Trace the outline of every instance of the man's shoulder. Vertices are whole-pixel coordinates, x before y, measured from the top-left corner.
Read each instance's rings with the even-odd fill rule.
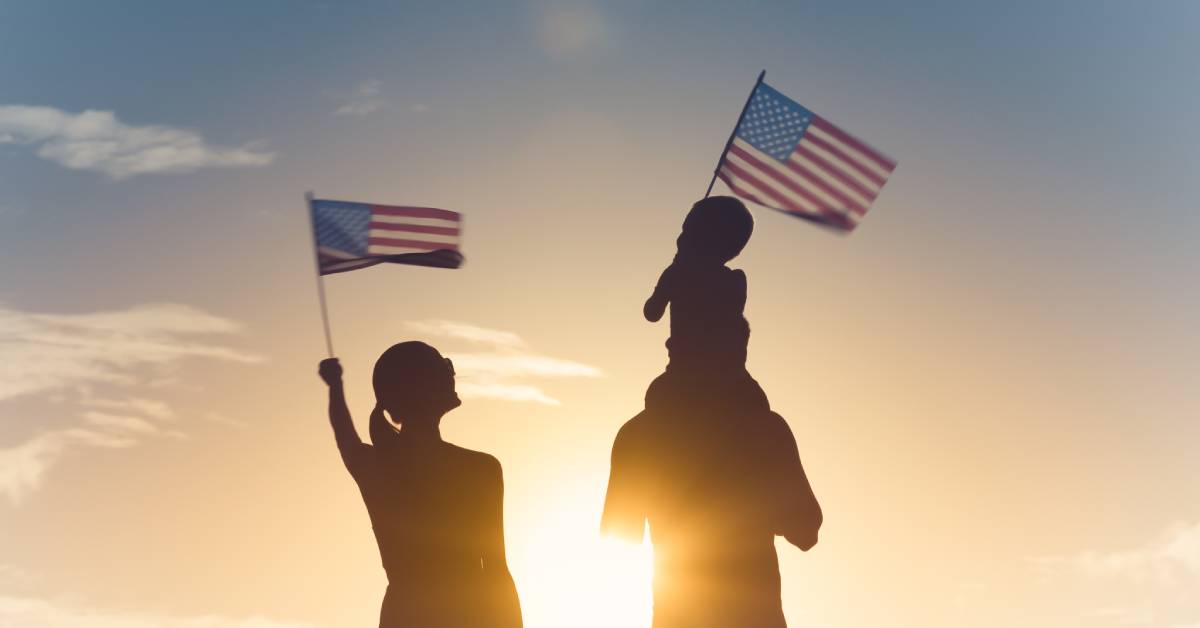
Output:
[[[637,441],[644,440],[653,429],[654,418],[652,414],[644,410],[624,423],[618,431],[616,438],[616,443],[627,443]]]
[[[791,429],[786,420],[778,413],[770,409],[769,411],[752,413],[748,418],[761,428],[779,431],[785,431],[790,433]]]
[[[613,446],[614,456],[647,456],[665,447],[669,447],[677,438],[680,430],[688,429],[686,422],[681,422],[679,417],[668,416],[648,410],[644,410],[621,426],[617,434]]]
[[[775,412],[762,412],[748,416],[743,422],[744,428],[742,432],[749,446],[760,452],[764,459],[777,460],[779,456],[788,457],[796,450],[796,438],[790,426],[782,416]]]

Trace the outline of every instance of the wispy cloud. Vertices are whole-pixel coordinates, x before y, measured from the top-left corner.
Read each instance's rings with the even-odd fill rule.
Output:
[[[316,628],[310,623],[272,619],[260,616],[237,618],[214,615],[194,616],[178,616],[132,611],[113,611],[83,607],[45,598],[31,597],[0,596],[0,626],[28,628]]]
[[[225,346],[201,341],[207,336],[235,334],[240,326],[235,322],[184,305],[150,303],[123,310],[77,314],[31,313],[0,307],[0,402],[37,393],[67,393],[78,408],[73,426],[42,429],[21,443],[0,447],[0,493],[17,505],[31,492],[40,487],[48,470],[69,452],[86,449],[131,447],[150,437],[186,438],[186,434],[169,424],[176,414],[166,403],[138,394],[96,396],[91,389],[96,384],[112,385],[116,390],[149,386],[166,369],[176,367],[181,360],[196,358],[246,363],[259,361],[260,357]]]
[[[170,419],[174,418],[174,412],[166,402],[138,397],[131,397],[123,399],[108,399],[91,397],[89,393],[82,402],[86,405],[99,408],[123,411],[131,411],[157,419]]]
[[[253,144],[231,147],[213,146],[194,131],[162,125],[135,126],[124,123],[112,111],[92,110],[74,113],[47,106],[0,105],[0,142],[34,147],[37,156],[71,169],[101,172],[118,180],[141,174],[190,172],[207,168],[239,168],[264,166],[273,162],[276,153],[263,151]]]
[[[467,381],[456,385],[457,392],[464,398],[490,398],[518,402],[533,402],[548,405],[560,405],[559,401],[549,396],[536,386],[519,384],[489,383],[474,383]]]
[[[81,428],[71,428],[43,432],[24,442],[6,449],[0,449],[0,494],[7,496],[12,504],[17,505],[31,492],[39,487],[47,470],[71,449],[81,447],[121,448],[133,446],[137,442],[134,438]]]
[[[408,328],[418,333],[467,343],[473,349],[468,351],[443,351],[453,361],[458,375],[458,392],[465,398],[488,398],[555,405],[561,403],[538,387],[523,380],[531,378],[591,378],[603,376],[601,369],[582,363],[543,355],[532,351],[520,336],[512,332],[486,328],[463,322],[442,320],[408,322]]]
[[[1051,572],[1068,570],[1094,577],[1118,577],[1141,581],[1153,580],[1165,583],[1174,583],[1187,579],[1200,579],[1200,522],[1187,524],[1176,524],[1143,546],[1119,551],[1087,551],[1075,555],[1043,557],[1033,560],[1043,568]]]
[[[475,375],[494,377],[599,377],[602,373],[596,368],[582,363],[523,352],[515,353],[456,353],[450,354],[458,370]]]
[[[92,383],[128,383],[134,381],[131,370],[140,367],[165,366],[183,359],[196,357],[238,362],[256,362],[260,357],[231,348],[197,341],[196,336],[225,335],[239,332],[239,325],[232,321],[187,306],[172,304],[146,304],[124,310],[79,314],[54,314],[23,312],[0,306],[0,396],[0,401],[17,396]],[[164,412],[161,407],[150,412]]]
[[[511,332],[484,328],[466,323],[444,320],[427,320],[408,322],[408,327],[416,332],[435,336],[451,338],[509,348],[522,348],[526,345],[519,335]]]
[[[1045,556],[1032,559],[1033,564],[1041,571],[1045,585],[1055,588],[1055,596],[1061,598],[1064,591],[1076,590],[1084,602],[1102,600],[1104,605],[1086,613],[1089,625],[1146,625],[1200,628],[1196,620],[1200,610],[1193,594],[1200,586],[1200,522],[1175,524],[1139,546],[1118,550],[1091,550],[1068,555]]]
[[[382,85],[381,81],[372,79],[361,84],[346,98],[346,102],[335,110],[335,115],[364,116],[384,108],[387,104],[386,100],[381,97]]]
[[[81,416],[85,423],[119,433],[123,432],[133,434],[152,434],[160,432],[160,428],[149,420],[136,416],[116,415],[93,411],[85,411]]]
[[[201,418],[207,421],[232,427],[242,429],[249,427],[249,424],[244,421],[237,419],[228,417],[219,413],[213,412],[206,412]]]

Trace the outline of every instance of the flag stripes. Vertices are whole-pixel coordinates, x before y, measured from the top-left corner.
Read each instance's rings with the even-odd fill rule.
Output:
[[[896,162],[765,84],[759,82],[718,168],[718,176],[738,195],[763,205],[845,230],[852,230],[867,212],[896,166]]]
[[[455,268],[461,264],[463,258],[459,252],[461,233],[461,215],[456,212],[436,208],[391,206],[328,200],[312,200],[311,208],[321,274],[347,271],[385,262]]]

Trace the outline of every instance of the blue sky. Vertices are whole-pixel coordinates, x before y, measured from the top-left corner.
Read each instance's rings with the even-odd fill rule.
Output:
[[[1200,358],[1195,290],[1200,124],[1199,5],[1191,2],[841,3],[160,3],[0,2],[0,363],[0,528],[0,618],[36,626],[181,625],[203,615],[279,618],[280,626],[369,622],[381,583],[365,518],[331,454],[314,367],[322,352],[301,194],[446,207],[464,212],[466,267],[452,273],[389,267],[329,278],[334,340],[351,373],[364,374],[382,347],[404,335],[426,334],[458,353],[557,360],[558,376],[518,370],[468,374],[478,383],[537,389],[536,401],[475,397],[447,420],[451,438],[498,454],[507,469],[510,555],[531,628],[562,625],[555,598],[586,602],[555,587],[555,558],[591,542],[611,438],[662,364],[665,329],[639,320],[640,304],[669,255],[683,210],[699,196],[756,73],[765,67],[769,84],[897,158],[900,166],[860,230],[840,238],[758,208],[756,237],[737,263],[750,274],[751,368],[794,429],[831,521],[817,553],[782,552],[786,607],[796,625],[1196,626],[1200,610],[1186,595],[1200,579],[1195,389]],[[87,149],[65,134],[35,138],[30,115],[71,121],[84,111],[113,112],[107,140],[145,134],[199,151],[177,172],[137,150],[149,172],[128,173],[112,158],[70,167],[65,151]],[[342,577],[334,584],[303,572],[316,559]],[[237,547],[238,592],[229,591],[228,547]],[[175,531],[150,524],[162,517],[188,522]],[[74,508],[88,515],[89,527],[61,516]],[[370,395],[362,381],[351,392],[365,405]]]

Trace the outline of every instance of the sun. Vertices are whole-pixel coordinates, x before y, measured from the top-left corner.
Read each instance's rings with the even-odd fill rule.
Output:
[[[597,514],[593,507],[580,504],[578,509],[561,504],[554,512],[542,513],[539,526],[510,540],[509,561],[517,582],[526,628],[648,628],[652,620],[651,584],[653,563],[651,546],[646,542],[635,544],[599,536],[597,529]]]

